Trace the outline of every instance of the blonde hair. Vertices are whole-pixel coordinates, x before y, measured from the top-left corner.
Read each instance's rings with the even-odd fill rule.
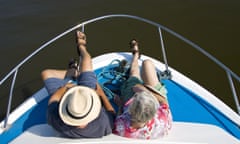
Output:
[[[131,116],[131,122],[138,123],[145,123],[153,118],[155,115],[159,106],[159,102],[157,100],[150,92],[142,91],[143,92],[139,92],[135,93],[133,101],[129,106],[129,110],[128,110]]]

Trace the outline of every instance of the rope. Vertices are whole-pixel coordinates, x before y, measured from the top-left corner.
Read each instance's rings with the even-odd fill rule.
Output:
[[[103,68],[101,72],[97,75],[97,79],[100,80],[105,80],[105,81],[100,83],[100,85],[105,93],[109,99],[110,100],[112,100],[116,94],[117,93],[119,94],[120,91],[119,90],[120,85],[128,78],[129,72],[128,74],[129,70],[130,67],[126,60],[123,60],[121,61],[117,59],[111,61],[111,63]]]

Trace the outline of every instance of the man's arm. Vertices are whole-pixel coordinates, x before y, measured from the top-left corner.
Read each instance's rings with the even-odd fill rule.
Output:
[[[52,103],[53,102],[59,102],[66,91],[72,87],[75,86],[75,85],[71,83],[67,83],[67,84],[57,90],[50,98],[48,102],[48,105]]]
[[[115,114],[116,113],[108,98],[105,94],[100,85],[97,83],[96,87],[96,91],[98,95],[99,95],[102,102],[106,110],[110,112]]]

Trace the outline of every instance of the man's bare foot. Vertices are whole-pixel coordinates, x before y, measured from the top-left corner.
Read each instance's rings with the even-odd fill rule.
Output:
[[[77,48],[78,52],[78,53],[80,57],[80,52],[81,50],[79,49],[85,49],[86,47],[86,43],[87,43],[86,39],[86,35],[82,32],[78,31],[77,30],[76,35]]]

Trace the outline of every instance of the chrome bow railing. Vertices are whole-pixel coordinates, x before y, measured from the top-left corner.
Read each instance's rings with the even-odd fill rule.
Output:
[[[240,114],[240,109],[239,102],[235,87],[232,78],[235,78],[239,83],[240,81],[240,77],[232,71],[222,63],[199,46],[184,37],[173,31],[162,25],[152,21],[136,16],[129,15],[123,14],[116,14],[112,15],[108,15],[95,18],[81,23],[73,27],[58,35],[49,41],[45,43],[23,60],[16,66],[0,81],[0,85],[1,85],[13,74],[13,78],[10,90],[7,111],[4,126],[5,128],[7,125],[8,119],[10,111],[13,92],[15,82],[19,68],[26,62],[32,58],[34,56],[40,51],[55,41],[69,33],[81,27],[83,32],[84,30],[84,26],[91,23],[101,20],[111,18],[118,17],[122,17],[134,19],[150,24],[156,27],[157,27],[159,33],[160,41],[162,49],[163,58],[165,65],[166,70],[168,73],[168,64],[164,45],[163,41],[162,30],[166,31],[167,32],[180,39],[194,48],[206,56],[214,62],[219,66],[226,72],[236,105],[238,113]]]

